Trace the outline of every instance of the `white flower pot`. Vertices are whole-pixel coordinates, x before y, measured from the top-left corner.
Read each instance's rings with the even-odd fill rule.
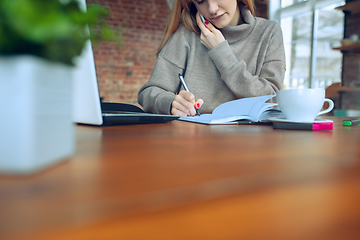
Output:
[[[40,170],[72,155],[75,148],[75,129],[72,120],[72,96],[71,67],[61,64],[49,62],[36,57],[24,55],[26,56],[6,57],[0,57],[0,173],[30,173]]]

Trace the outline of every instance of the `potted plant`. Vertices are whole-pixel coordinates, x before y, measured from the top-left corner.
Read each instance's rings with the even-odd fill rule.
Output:
[[[74,58],[80,55],[89,38],[93,40],[109,40],[114,39],[114,33],[106,24],[104,18],[109,12],[99,5],[89,5],[85,12],[85,0],[81,2],[74,0],[0,0],[0,158],[0,172],[11,173],[26,173],[36,171],[68,157],[73,154],[75,147],[74,126],[72,122],[72,104],[71,100],[72,86],[71,79],[74,66]],[[94,29],[89,36],[88,29]]]

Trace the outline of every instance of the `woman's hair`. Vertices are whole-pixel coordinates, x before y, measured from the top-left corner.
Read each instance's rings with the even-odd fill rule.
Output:
[[[197,10],[195,6],[195,0],[175,0],[175,4],[174,4],[171,16],[165,34],[164,38],[158,50],[158,53],[162,49],[169,37],[175,32],[181,22],[186,26],[185,27],[194,32],[200,34],[200,30],[197,24],[196,19],[196,14]],[[248,8],[254,16],[255,10],[255,6],[254,8],[253,0],[237,0],[238,3],[243,2]]]

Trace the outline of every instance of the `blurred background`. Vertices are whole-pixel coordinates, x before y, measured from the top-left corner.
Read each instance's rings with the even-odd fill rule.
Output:
[[[283,29],[287,69],[283,88],[320,87],[325,89],[334,83],[338,83],[345,87],[360,87],[360,50],[359,43],[349,50],[342,51],[343,39],[356,39],[360,34],[360,18],[359,9],[360,1],[316,0],[255,0],[256,15],[268,19],[274,20],[280,23]],[[156,51],[162,39],[165,30],[173,0],[87,0],[88,3],[97,2],[110,9],[111,14],[107,21],[110,25],[124,27],[123,39],[124,43],[121,48],[117,48],[115,43],[103,43],[94,47],[94,53],[100,92],[100,96],[107,102],[123,102],[137,104],[137,94],[139,89],[148,79],[156,60]],[[341,108],[360,110],[360,94],[356,91],[351,91],[343,94]],[[337,8],[355,1],[355,7],[349,9]]]

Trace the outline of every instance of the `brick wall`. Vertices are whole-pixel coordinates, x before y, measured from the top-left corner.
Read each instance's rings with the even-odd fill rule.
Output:
[[[87,3],[98,2],[111,10],[111,14],[107,22],[115,27],[122,26],[124,30],[123,35],[123,46],[119,48],[115,44],[103,43],[93,47],[99,87],[100,95],[106,102],[123,102],[137,104],[137,94],[140,87],[146,82],[150,75],[156,60],[156,51],[158,46],[161,41],[168,17],[170,11],[165,0],[88,0]]]
[[[261,17],[267,19],[268,19],[268,12],[269,0],[254,0],[255,4],[256,16]]]
[[[360,54],[352,52],[344,52],[343,55],[342,83],[343,86],[355,86],[360,87]],[[360,13],[352,14],[348,12],[345,12],[345,23],[344,32],[345,38],[349,38],[353,34],[357,34],[360,38]],[[344,109],[360,109],[360,94],[354,93],[346,93],[344,96],[342,105]],[[352,2],[348,0],[347,2]]]
[[[120,26],[124,26],[123,41],[123,47],[117,48],[115,44],[103,43],[93,47],[99,87],[100,95],[107,102],[121,102],[137,104],[137,94],[140,87],[148,80],[156,60],[156,52],[164,33],[170,12],[165,0],[87,0],[88,3],[97,2],[110,9],[111,14],[107,22],[115,27]],[[267,0],[257,0],[256,8],[257,10],[257,15],[267,18]]]

